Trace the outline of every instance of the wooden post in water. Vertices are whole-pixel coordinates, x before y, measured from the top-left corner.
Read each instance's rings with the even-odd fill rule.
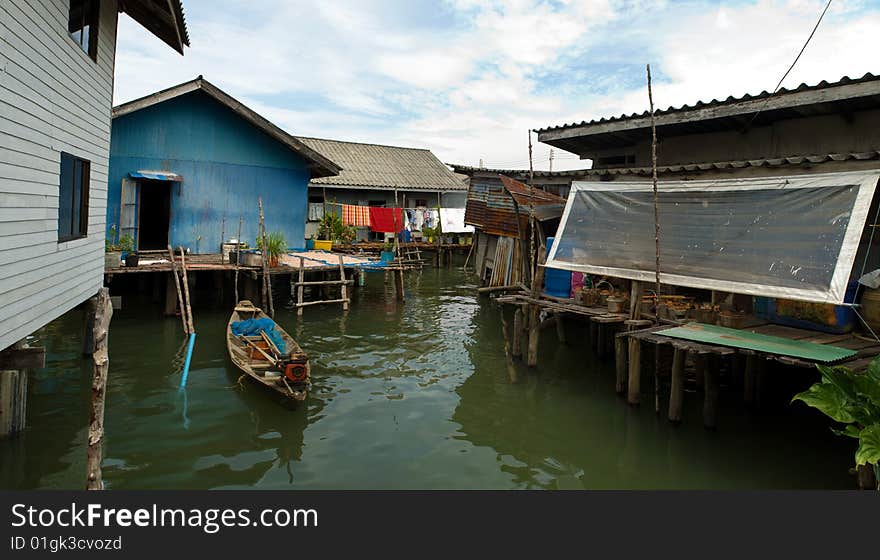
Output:
[[[192,333],[195,332],[192,316],[190,295],[188,285],[188,273],[186,268],[184,248],[180,247],[181,261],[181,271],[185,304],[186,319],[188,327],[188,333]]]
[[[92,356],[94,362],[92,381],[90,422],[88,433],[86,490],[103,490],[101,467],[103,451],[104,425],[103,427],[106,392],[106,385],[109,367],[108,346],[108,333],[110,321],[112,317],[112,307],[109,295],[109,289],[105,287],[100,290],[96,298],[94,329],[95,351]]]
[[[404,276],[403,269],[401,266],[396,272],[395,277],[396,275],[395,281],[397,297],[398,301],[403,302],[405,301],[405,294],[403,282]]]
[[[343,301],[343,310],[346,311],[349,309],[349,301],[347,293],[346,274],[345,272],[343,255],[339,254],[338,257],[338,261],[340,274],[341,286],[341,298]]]
[[[540,310],[538,305],[532,304],[530,309],[528,349],[527,358],[527,365],[533,367],[537,365],[537,356],[539,340],[539,314]],[[531,296],[534,300],[539,298],[544,279],[545,270],[543,266],[538,266],[532,280],[531,292]],[[538,257],[538,261],[540,265],[544,264],[546,256],[546,247],[539,247]]]
[[[304,273],[304,258],[299,256],[298,286],[297,287],[297,315],[302,317],[303,313],[303,307]]]
[[[641,359],[641,342],[634,336],[630,336],[628,342],[629,349],[628,364],[628,381],[627,402],[632,405],[636,405],[640,404]]]
[[[513,335],[511,353],[514,358],[521,358],[522,354],[522,335],[524,315],[521,307],[517,306],[514,312]]]
[[[682,418],[684,387],[684,370],[687,357],[687,350],[682,347],[675,347],[672,366],[671,381],[668,415],[669,421],[676,423],[680,422]]]
[[[617,394],[621,395],[626,391],[627,383],[627,338],[618,334],[615,338],[615,359],[616,370],[615,389]]]
[[[184,333],[189,334],[190,332],[186,317],[183,295],[178,275],[175,256],[172,247],[167,245],[172,268],[172,274],[176,288],[178,299],[178,305],[180,310]]]
[[[518,377],[511,350],[511,345],[507,320],[504,316],[503,308],[501,312],[502,331],[504,342],[504,346],[506,365],[511,383],[516,383]]]

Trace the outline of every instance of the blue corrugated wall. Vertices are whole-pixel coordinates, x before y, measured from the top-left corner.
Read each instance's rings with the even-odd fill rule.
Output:
[[[239,216],[243,218],[242,239],[254,246],[258,223],[258,198],[262,195],[267,230],[283,232],[290,247],[302,247],[307,206],[307,187],[310,176],[304,159],[201,92],[194,92],[113,120],[108,185],[107,228],[119,223],[122,180],[133,170],[165,170],[182,175],[183,182],[172,189],[170,241],[172,245],[188,247],[195,253],[217,253],[220,249],[222,221],[225,216],[226,239],[237,236]]]

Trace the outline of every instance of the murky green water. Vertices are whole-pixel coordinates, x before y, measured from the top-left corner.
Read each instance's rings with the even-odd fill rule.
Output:
[[[243,390],[232,388],[239,375],[227,359],[223,336],[229,310],[200,308],[196,313],[197,340],[187,392],[178,392],[179,368],[173,364],[182,342],[180,322],[130,300],[114,316],[111,331],[111,369],[108,395],[105,481],[113,489],[175,488],[342,488],[406,489],[485,488],[851,488],[852,442],[831,436],[824,421],[813,411],[776,407],[773,412],[746,413],[732,394],[724,395],[717,433],[702,429],[699,393],[686,394],[685,422],[676,428],[655,415],[650,404],[631,410],[613,392],[613,363],[596,361],[582,343],[586,331],[569,326],[570,346],[559,346],[552,328],[542,339],[540,369],[522,372],[513,384],[505,367],[498,306],[475,296],[473,279],[456,270],[428,270],[407,277],[407,303],[399,305],[380,274],[371,274],[347,316],[337,307],[309,308],[301,321],[284,309],[277,318],[311,355],[314,390],[305,407],[290,411],[278,405],[271,396],[248,383]],[[31,377],[27,432],[17,440],[0,442],[0,486],[8,488],[81,488],[84,480],[90,362],[79,358],[81,318],[72,313],[37,334],[49,351],[48,366]]]

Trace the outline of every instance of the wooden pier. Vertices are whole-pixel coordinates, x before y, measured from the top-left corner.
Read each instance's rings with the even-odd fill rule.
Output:
[[[559,344],[567,343],[562,321],[564,317],[576,318],[587,323],[590,348],[601,358],[613,354],[615,361],[615,389],[629,404],[638,407],[646,393],[652,394],[656,412],[665,414],[671,423],[681,422],[685,403],[685,386],[692,386],[702,391],[703,424],[711,430],[718,426],[718,402],[722,387],[740,393],[743,404],[749,407],[760,407],[765,403],[767,387],[771,380],[774,367],[797,368],[805,373],[805,382],[812,382],[818,361],[772,352],[701,342],[664,335],[664,329],[687,324],[683,321],[664,319],[658,325],[631,305],[630,314],[609,312],[607,307],[584,306],[571,299],[557,298],[520,290],[494,298],[497,302],[514,306],[514,325],[509,350],[513,358],[519,358],[524,318],[529,309],[543,311],[551,317],[542,324],[556,321]],[[755,318],[737,330],[771,336],[786,340],[832,346],[853,351],[853,355],[827,365],[843,365],[857,371],[864,370],[873,359],[880,354],[880,342],[854,333],[835,334],[774,324]],[[535,357],[527,362],[530,366],[538,363]],[[543,329],[537,328],[534,336]]]

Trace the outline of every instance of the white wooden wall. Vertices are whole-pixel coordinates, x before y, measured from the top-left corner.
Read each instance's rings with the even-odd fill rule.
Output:
[[[97,293],[102,284],[107,181],[117,19],[117,1],[101,0],[97,64],[67,34],[68,0],[3,0],[0,4],[0,349],[8,347]],[[60,155],[62,151],[91,161],[88,237],[57,243]]]

